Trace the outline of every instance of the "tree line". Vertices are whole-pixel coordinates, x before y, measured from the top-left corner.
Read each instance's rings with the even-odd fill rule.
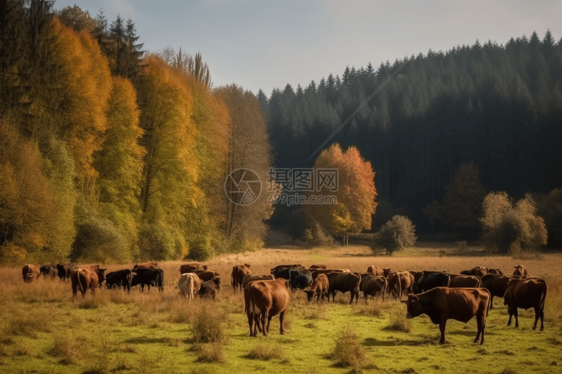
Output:
[[[168,48],[160,53],[145,52],[132,20],[125,21],[119,16],[110,24],[102,11],[94,18],[77,6],[54,10],[52,0],[0,0],[0,262],[62,261],[82,261],[126,262],[144,259],[165,260],[186,258],[207,259],[217,251],[232,252],[256,249],[262,245],[266,233],[264,220],[272,214],[272,207],[263,199],[249,207],[234,207],[224,194],[224,180],[235,168],[248,167],[265,174],[272,160],[266,119],[258,99],[251,93],[236,85],[213,88],[209,68],[200,54],[193,56]]]
[[[310,155],[375,92],[379,90],[331,140],[344,147],[355,146],[375,170],[378,205],[371,229],[377,230],[395,215],[409,216],[417,226],[420,233],[457,232],[474,239],[481,228],[482,204],[487,191],[503,191],[517,200],[532,192],[539,211],[549,224],[549,241],[556,240],[559,245],[562,228],[562,212],[559,189],[562,185],[562,152],[559,146],[562,138],[562,41],[556,41],[549,30],[542,39],[535,33],[528,37],[511,38],[505,45],[491,42],[455,47],[445,52],[435,51],[381,64],[376,70],[370,63],[364,68],[346,68],[341,77],[331,75],[317,83],[313,81],[306,87],[274,89],[269,97],[260,90],[258,97],[266,114],[272,141],[275,164],[280,167],[296,167],[311,166]],[[291,226],[292,210],[278,209],[272,218],[272,223],[280,227]],[[456,181],[454,177],[457,172],[469,179]],[[467,192],[463,185],[469,181],[472,190]]]

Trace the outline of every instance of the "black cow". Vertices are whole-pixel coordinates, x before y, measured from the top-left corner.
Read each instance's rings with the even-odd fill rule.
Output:
[[[414,291],[416,294],[420,293],[425,292],[434,288],[439,287],[449,287],[450,278],[449,274],[444,272],[431,272],[423,271],[417,283],[414,284]]]
[[[72,263],[60,263],[56,265],[58,271],[58,275],[61,281],[66,281],[66,279],[69,279],[71,275],[78,267],[76,264]]]
[[[105,275],[106,281],[106,285],[109,290],[115,287],[119,288],[123,287],[125,289],[129,292],[131,287],[132,281],[136,273],[128,269],[124,269],[126,270],[121,270],[114,272],[109,273]]]
[[[159,291],[163,292],[164,288],[164,274],[163,270],[159,269],[138,269],[135,276],[133,278],[131,283],[131,287],[135,286],[140,284],[142,293],[144,290],[144,286],[147,285],[150,292],[150,286],[156,287],[158,285]]]
[[[299,289],[303,289],[311,285],[313,281],[312,276],[312,272],[309,270],[296,269],[292,268],[294,269],[289,269],[289,285],[292,290]]]
[[[351,294],[350,305],[355,297],[357,303],[359,295],[361,279],[361,275],[358,273],[334,273],[336,272],[327,274],[329,282],[329,286],[328,299],[329,302],[329,295],[332,294],[332,300],[335,301],[335,295],[338,291],[343,293],[350,292]]]
[[[280,268],[272,270],[271,274],[275,276],[274,277],[275,279],[280,278],[282,278],[288,281],[290,280],[290,274],[291,268]]]
[[[200,297],[205,297],[215,299],[216,297],[217,289],[219,288],[220,282],[220,278],[218,277],[213,278],[213,279],[206,281],[202,283],[199,292]]]
[[[53,280],[58,274],[58,270],[55,264],[47,264],[40,267],[40,272],[45,278],[48,276],[50,276]]]

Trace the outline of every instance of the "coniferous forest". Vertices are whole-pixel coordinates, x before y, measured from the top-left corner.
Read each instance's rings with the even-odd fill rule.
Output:
[[[558,41],[548,32],[541,39],[536,33],[511,39],[504,44],[475,42],[472,46],[457,46],[445,52],[432,51],[375,67],[346,68],[342,75],[330,75],[305,87],[287,85],[282,89],[275,89],[268,98],[261,90],[258,96],[266,114],[277,167],[310,167],[315,160],[309,156],[347,119],[352,118],[328,143],[339,142],[343,147],[356,146],[364,158],[371,161],[375,172],[378,206],[372,222],[375,230],[396,214],[408,215],[416,224],[420,233],[450,232],[465,233],[471,239],[478,232],[483,200],[486,192],[505,191],[512,198],[518,199],[530,193],[549,227],[549,240],[562,239],[562,230],[560,190],[562,179],[562,41]],[[271,221],[280,227],[291,223],[292,209],[278,209]],[[352,115],[368,97],[377,92],[356,115]]]

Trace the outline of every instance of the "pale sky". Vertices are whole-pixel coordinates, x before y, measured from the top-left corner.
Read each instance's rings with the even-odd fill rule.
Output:
[[[168,45],[192,54],[200,51],[210,68],[214,86],[235,83],[255,93],[261,88],[269,96],[273,88],[283,88],[286,84],[306,86],[312,80],[317,81],[331,73],[341,75],[346,66],[359,68],[371,62],[375,68],[382,62],[433,50],[447,50],[457,45],[472,44],[478,39],[482,43],[491,40],[503,44],[512,37],[528,36],[535,30],[541,39],[549,28],[557,41],[562,35],[562,1],[544,0],[484,0],[456,1],[448,0],[406,1],[328,0],[324,1],[292,0],[276,1],[256,0],[56,0],[55,9],[76,4],[94,16],[102,7],[110,23],[119,14],[134,21],[145,48],[152,51],[160,51]]]

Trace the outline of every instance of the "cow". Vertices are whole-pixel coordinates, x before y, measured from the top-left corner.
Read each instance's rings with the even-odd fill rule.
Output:
[[[162,292],[164,291],[164,274],[163,270],[159,269],[138,269],[135,271],[136,275],[132,278],[131,287],[138,285],[141,285],[141,292],[144,292],[144,286],[147,286],[149,292],[151,286],[158,287],[159,291]]]
[[[215,282],[217,286],[217,289],[220,290],[220,281],[221,277],[219,273],[217,272],[210,271],[206,270],[201,270],[195,272],[198,276],[203,282],[216,278],[218,282]]]
[[[218,285],[220,285],[220,279],[214,278],[213,279],[201,282],[201,286],[199,292],[199,296],[201,297],[205,297],[215,299],[217,293],[217,289],[219,289]]]
[[[245,275],[250,274],[251,274],[250,265],[248,264],[242,264],[244,265],[239,265],[233,266],[232,272],[231,275],[231,286],[232,284],[234,291],[238,288],[242,291],[242,281]]]
[[[498,275],[503,275],[503,272],[499,269],[490,268],[486,268],[487,274]]]
[[[271,268],[271,270],[270,274],[274,274],[275,272],[276,271],[280,269],[299,268],[305,269],[302,265],[298,264],[291,264],[287,265],[278,265],[273,268]]]
[[[547,292],[547,283],[542,279],[537,278],[531,279],[520,279],[514,278],[509,281],[504,298],[504,303],[508,308],[509,318],[507,326],[511,325],[512,316],[514,315],[516,323],[514,327],[519,328],[518,319],[518,308],[522,308],[526,310],[530,308],[534,308],[535,314],[535,321],[532,329],[535,330],[537,326],[538,319],[540,318],[541,322],[540,332],[544,330],[544,309]]]
[[[400,301],[407,304],[407,318],[411,319],[422,314],[428,315],[433,324],[439,324],[441,335],[440,344],[445,344],[445,329],[447,320],[452,319],[466,323],[476,315],[478,330],[474,343],[477,343],[480,337],[480,344],[484,344],[484,335],[490,298],[490,294],[488,290],[480,288],[459,288],[437,287],[423,293],[415,295],[409,295],[407,301]]]
[[[439,287],[449,287],[450,277],[448,273],[444,272],[440,272],[422,271],[418,280],[418,281],[414,283],[414,291],[416,294],[420,293],[425,292],[434,288]]]
[[[260,326],[264,336],[268,335],[271,318],[279,314],[280,324],[280,334],[284,335],[284,317],[290,300],[287,282],[285,279],[280,278],[273,280],[263,280],[250,282],[244,289],[245,311],[247,315],[250,331],[250,336],[257,337],[257,330]]]
[[[517,265],[513,267],[515,268],[515,270],[513,274],[514,277],[527,278],[531,277],[527,270],[523,265]]]
[[[396,297],[400,298],[404,293],[409,294],[415,293],[413,292],[414,280],[414,276],[407,271],[402,272],[390,272],[387,277],[388,283],[388,293],[394,292]]]
[[[178,282],[178,287],[183,296],[184,296],[189,300],[194,299],[195,295],[199,293],[202,283],[199,277],[194,273],[186,273],[182,274]]]
[[[382,269],[383,273],[383,275],[385,278],[389,278],[388,277],[391,272],[391,268],[386,268],[388,269]]]
[[[509,280],[513,278],[506,276],[502,275],[498,275],[488,274],[481,278],[482,283],[481,287],[486,288],[490,292],[491,296],[490,305],[490,309],[493,308],[493,300],[494,296],[503,298],[508,287]]]
[[[323,301],[328,294],[329,288],[329,282],[328,277],[324,274],[319,274],[309,287],[304,289],[303,291],[307,296],[308,301],[311,302],[316,295],[316,301],[318,302],[321,296]]]
[[[378,294],[382,295],[383,300],[384,302],[384,296],[387,291],[388,287],[388,283],[387,279],[383,276],[376,276],[371,274],[361,279],[361,290],[363,293],[365,300],[367,300],[369,296],[374,296]]]
[[[48,276],[50,276],[52,280],[53,279],[58,275],[58,270],[55,264],[46,264],[40,267],[40,272],[44,277],[45,278]]]
[[[87,290],[90,289],[93,296],[95,294],[95,288],[99,286],[100,288],[105,278],[105,269],[99,267],[99,265],[94,265],[92,266],[86,266],[76,269],[71,275],[71,282],[73,297],[74,300],[77,296],[77,292],[80,291],[83,299]]]
[[[477,266],[470,270],[467,270],[461,271],[460,275],[468,275],[479,276],[479,277],[483,276],[487,274],[487,270],[485,267],[481,266]]]
[[[133,272],[134,271],[138,269],[159,269],[158,264],[159,263],[153,262],[149,262],[147,263],[135,264],[133,268]]]
[[[253,281],[262,280],[274,280],[275,276],[271,274],[269,275],[257,275],[247,274],[243,276],[242,284],[242,288],[245,288],[248,283]]]
[[[126,292],[130,292],[132,281],[134,277],[138,273],[132,272],[134,271],[128,269],[120,270],[119,271],[111,272],[105,275],[106,282],[106,286],[109,290],[115,287],[120,288],[122,287],[128,291]]]
[[[182,274],[194,272],[202,270],[206,270],[208,269],[207,265],[200,265],[202,264],[195,262],[191,262],[193,263],[186,263],[181,265],[180,268],[180,274]]]
[[[376,276],[384,276],[384,271],[378,268],[373,265],[372,265],[367,268],[367,273],[369,273]]]
[[[308,268],[311,269],[327,269],[327,266],[325,265],[312,265]]]
[[[481,278],[477,276],[460,275],[456,274],[450,274],[450,279],[449,288],[464,288],[481,287]]]
[[[22,274],[23,280],[24,282],[29,283],[40,276],[41,273],[39,268],[31,264],[28,264],[22,267]]]
[[[357,304],[360,290],[361,276],[359,273],[337,272],[327,273],[329,283],[328,302],[330,293],[334,302],[335,300],[335,295],[338,291],[343,293],[350,292],[351,294],[350,305],[353,301],[354,296]]]
[[[292,291],[296,289],[303,289],[310,286],[313,282],[311,270],[292,268],[289,271],[289,285]]]
[[[341,273],[346,272],[350,272],[339,269],[316,269],[312,271],[312,276],[313,280],[320,274],[327,274],[333,272],[337,272]]]
[[[77,269],[77,265],[73,263],[61,263],[57,264],[58,275],[61,281],[65,281],[70,278],[72,273]]]

